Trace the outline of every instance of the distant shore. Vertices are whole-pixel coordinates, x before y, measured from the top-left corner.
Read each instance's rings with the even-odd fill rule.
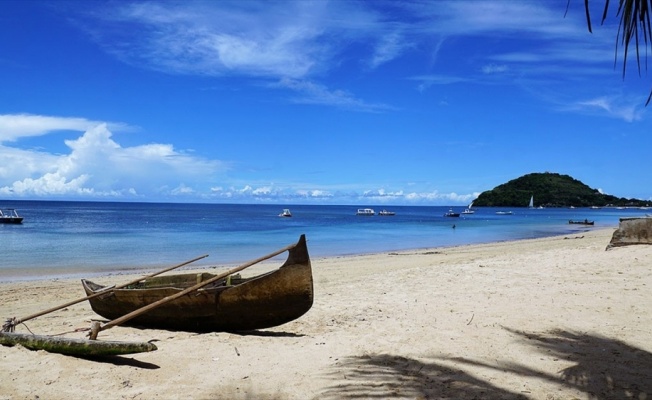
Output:
[[[638,245],[605,250],[614,229],[600,229],[569,235],[496,243],[313,259],[315,301],[311,310],[301,318],[273,329],[239,334],[178,332],[118,327],[102,333],[99,340],[156,341],[156,352],[97,360],[77,358],[16,347],[0,347],[0,399],[69,398],[101,399],[112,398],[354,399],[362,397],[411,399],[424,398],[579,399],[604,398],[641,398],[652,393],[652,345],[648,337],[651,329],[652,246]],[[0,284],[0,316],[22,317],[84,295],[78,279],[57,279]],[[32,333],[83,337],[85,333],[74,331],[90,326],[90,320],[98,317],[85,302],[25,323]],[[130,280],[133,276],[98,276],[97,283],[115,284]],[[18,326],[16,331],[27,332],[26,326]]]

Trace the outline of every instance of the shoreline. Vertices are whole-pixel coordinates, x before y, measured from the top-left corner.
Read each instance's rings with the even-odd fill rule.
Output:
[[[102,333],[99,340],[143,341],[156,340],[158,351],[98,360],[78,358],[15,347],[0,347],[0,399],[141,398],[324,399],[391,398],[458,398],[544,399],[643,398],[652,392],[652,345],[648,339],[652,323],[652,246],[640,245],[607,249],[613,230],[602,229],[577,234],[493,243],[349,256],[328,257],[312,259],[315,294],[313,309],[295,321],[271,329],[242,333],[201,333],[118,327]],[[0,317],[25,316],[84,295],[78,280],[61,280],[6,283],[0,286]],[[35,334],[60,334],[81,338],[95,315],[86,301],[25,323]],[[113,276],[104,276],[97,283],[113,283]],[[28,332],[21,324],[16,331]]]
[[[126,266],[122,265],[114,266],[94,266],[92,270],[84,270],[74,267],[16,267],[0,268],[0,285],[11,283],[61,280],[65,280],[111,276],[133,276],[137,274],[146,275],[186,261],[187,260],[175,260],[166,265],[152,266]],[[424,251],[472,246],[492,245],[490,244],[516,242],[524,240],[537,240],[591,232],[608,231],[613,232],[618,226],[605,226],[597,229],[591,228],[586,231],[582,228],[569,229],[566,233],[558,233],[533,238],[509,239],[463,244],[456,244],[431,247],[420,247],[395,250],[348,253],[318,256],[322,259],[346,257],[368,256],[416,251]],[[197,262],[176,271],[182,271],[198,269],[214,270],[230,268],[250,260],[243,260],[239,262],[228,262],[219,264],[208,262]],[[263,251],[271,251],[275,250],[271,248]],[[310,252],[310,238],[308,244]],[[279,243],[280,248],[284,243]]]

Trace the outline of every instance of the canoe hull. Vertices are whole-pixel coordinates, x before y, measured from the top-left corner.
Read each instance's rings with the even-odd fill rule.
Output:
[[[151,328],[191,331],[237,331],[261,329],[277,326],[291,321],[306,313],[313,305],[313,283],[311,266],[303,235],[296,247],[290,249],[287,261],[277,270],[250,278],[238,280],[235,276],[230,283],[228,278],[164,304],[128,321],[127,325]],[[177,293],[195,284],[211,278],[213,274],[204,273],[200,274],[184,274],[150,278],[135,287],[113,290],[104,295],[89,299],[90,305],[95,312],[105,318],[112,320],[159,300]],[[81,280],[87,295],[91,295],[104,288],[87,280]]]

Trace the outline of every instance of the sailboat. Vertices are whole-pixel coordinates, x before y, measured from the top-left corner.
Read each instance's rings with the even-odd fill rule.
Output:
[[[530,208],[534,208],[533,197],[532,195],[528,206]]]
[[[471,209],[473,204],[473,200],[469,205],[467,209],[460,213],[463,214],[474,214],[475,212],[475,211]]]

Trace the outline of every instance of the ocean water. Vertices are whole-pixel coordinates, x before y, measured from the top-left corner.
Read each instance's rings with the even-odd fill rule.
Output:
[[[462,245],[579,233],[586,230],[617,226],[620,217],[643,216],[651,210],[606,208],[546,209],[515,208],[511,209],[477,208],[475,214],[452,218],[443,216],[449,207],[430,207],[361,205],[357,206],[185,204],[96,202],[0,201],[0,208],[15,207],[25,219],[22,225],[0,224],[2,255],[0,259],[0,281],[32,279],[65,276],[91,276],[101,273],[160,268],[175,265],[205,254],[210,255],[192,266],[229,266],[257,258],[295,242],[301,234],[306,234],[311,258]],[[384,208],[397,212],[395,216],[355,216],[356,209],[368,207],[379,211]],[[568,224],[569,219],[595,221],[595,227]],[[283,208],[291,208],[293,218],[278,217]],[[512,210],[514,215],[496,215],[497,210]],[[465,207],[452,207],[458,213]]]

